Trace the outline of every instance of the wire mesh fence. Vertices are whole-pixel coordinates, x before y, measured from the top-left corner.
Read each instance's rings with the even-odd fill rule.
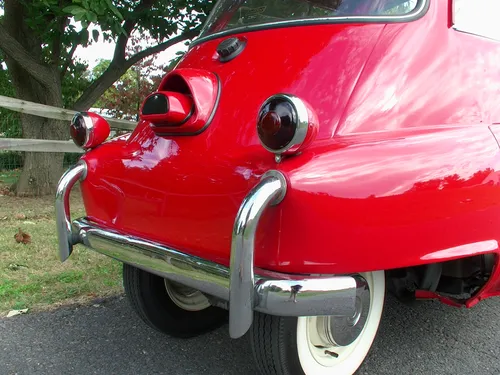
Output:
[[[68,138],[69,141],[36,139],[27,139],[21,138],[22,134],[20,122],[17,112],[64,121],[70,121],[75,116],[75,111],[45,105],[0,95],[0,186],[0,190],[5,189],[4,184],[14,185],[17,181],[22,171],[26,151],[38,153],[43,152],[53,152],[64,153],[64,161],[63,165],[65,169],[76,162],[81,155],[82,150],[77,148]],[[106,119],[112,129],[110,138],[133,131],[137,125],[137,122],[113,118],[101,112]],[[97,113],[99,109],[90,109]]]
[[[9,171],[21,168],[23,165],[24,152],[4,151],[0,151],[0,171]]]
[[[0,150],[0,185],[12,185],[16,183],[18,179],[22,169],[24,161],[24,156],[25,152],[15,151],[10,151]],[[81,155],[76,153],[65,153],[64,158],[63,165],[65,169],[77,162]]]

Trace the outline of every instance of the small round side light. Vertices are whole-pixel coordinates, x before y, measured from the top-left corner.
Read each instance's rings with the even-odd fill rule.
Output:
[[[74,115],[70,125],[70,131],[71,137],[77,146],[83,149],[92,149],[103,143],[108,137],[110,133],[110,127],[108,122],[100,115],[90,112],[79,112]]]

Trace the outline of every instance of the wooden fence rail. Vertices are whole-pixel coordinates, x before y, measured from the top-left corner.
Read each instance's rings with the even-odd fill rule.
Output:
[[[52,140],[0,138],[0,150],[38,152],[53,152],[76,153],[84,152],[76,146],[72,141],[58,141]],[[12,110],[18,112],[56,120],[71,121],[76,111],[64,109],[17,99],[0,95],[0,107]],[[132,130],[137,126],[137,122],[110,118],[106,118],[112,129]]]
[[[45,152],[79,153],[83,153],[83,150],[79,148],[71,141],[42,140],[36,139],[18,139],[0,138],[0,150],[13,151]]]
[[[76,111],[64,109],[17,99],[0,95],[0,107],[6,108],[17,112],[58,120],[71,121]],[[123,120],[110,118],[106,118],[111,127],[117,129],[132,130],[136,127],[137,123],[132,121]]]

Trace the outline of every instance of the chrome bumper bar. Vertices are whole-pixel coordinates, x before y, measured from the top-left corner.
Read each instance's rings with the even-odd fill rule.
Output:
[[[60,180],[56,196],[56,210],[60,260],[64,261],[70,256],[74,245],[80,243],[98,252],[128,264],[199,290],[229,303],[229,331],[232,338],[242,337],[252,325],[254,310],[268,314],[282,316],[310,316],[329,315],[351,317],[356,313],[356,297],[368,289],[368,283],[359,275],[336,276],[324,275],[318,276],[285,274],[268,271],[254,267],[254,242],[256,230],[261,216],[267,207],[280,203],[286,193],[286,180],[280,172],[272,171],[266,174],[243,201],[236,218],[232,236],[230,268],[198,257],[186,254],[158,243],[99,227],[83,218],[70,222],[69,198],[70,190],[77,181],[86,177],[86,165],[82,162],[68,170]]]

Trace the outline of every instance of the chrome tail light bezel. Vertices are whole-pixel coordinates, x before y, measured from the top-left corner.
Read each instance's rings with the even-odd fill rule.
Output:
[[[81,145],[75,138],[71,133],[71,137],[76,146],[84,150],[88,150],[96,147],[103,143],[109,136],[111,131],[110,126],[106,119],[96,113],[88,112],[77,112],[73,117],[70,124],[70,129],[75,129],[78,127],[83,126],[85,133],[85,138],[83,143]]]
[[[278,149],[272,148],[265,144],[265,143],[260,136],[258,136],[260,144],[268,151],[278,156],[285,154],[293,154],[299,151],[304,145],[311,127],[315,125],[310,120],[310,111],[305,102],[296,96],[289,94],[280,93],[271,96],[267,99],[265,101],[260,108],[257,120],[257,134],[258,130],[259,124],[264,115],[264,110],[272,101],[283,101],[289,103],[292,107],[296,116],[296,125],[295,132],[291,140],[284,146]]]

